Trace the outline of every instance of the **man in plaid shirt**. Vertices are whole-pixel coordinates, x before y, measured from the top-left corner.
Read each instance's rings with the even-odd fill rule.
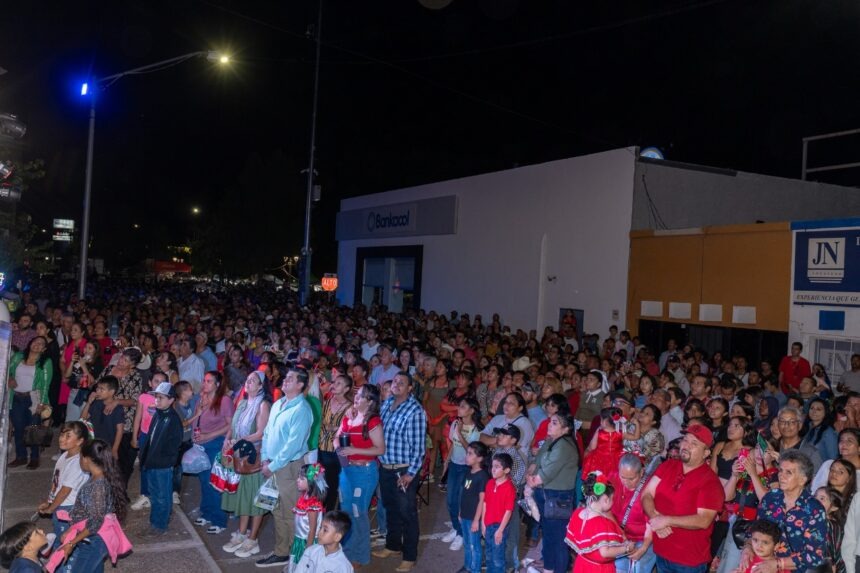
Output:
[[[385,558],[402,553],[402,563],[396,568],[397,572],[406,572],[415,567],[419,537],[419,527],[417,509],[417,492],[419,481],[416,477],[421,468],[425,453],[427,422],[424,409],[414,396],[412,377],[406,372],[399,372],[394,378],[391,385],[391,397],[381,405],[381,414],[386,451],[379,459],[381,465],[380,478],[382,497],[387,516],[388,529],[385,547],[372,553],[376,557]]]

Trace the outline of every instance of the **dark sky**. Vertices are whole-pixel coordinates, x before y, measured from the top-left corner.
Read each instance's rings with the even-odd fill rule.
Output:
[[[860,126],[857,102],[860,6],[855,0],[794,1],[455,0],[441,10],[429,10],[415,0],[325,0],[317,162],[324,198],[314,213],[318,273],[334,266],[333,216],[340,198],[630,145],[659,145],[669,159],[797,178],[800,170],[801,136]],[[307,162],[314,46],[304,33],[316,19],[316,1],[267,2],[219,0],[126,1],[79,1],[75,2],[19,1],[3,6],[0,46],[0,110],[18,113],[29,125],[27,157],[47,160],[47,177],[33,188],[23,203],[42,223],[63,216],[80,220],[88,108],[78,95],[81,78],[107,75],[200,49],[227,49],[237,61],[226,71],[199,59],[147,76],[125,77],[98,96],[93,219],[98,226],[96,257],[127,236],[130,221],[177,241],[192,223],[191,205],[210,213],[225,193],[243,193],[263,205],[272,200],[272,187],[249,189],[247,173],[257,158],[283,168],[282,206],[300,212],[304,205],[302,169]],[[860,161],[860,148],[851,141],[812,156],[815,161]],[[838,181],[857,184],[857,172],[842,175]]]

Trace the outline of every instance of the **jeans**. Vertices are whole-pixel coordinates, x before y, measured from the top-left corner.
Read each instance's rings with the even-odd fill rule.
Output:
[[[370,563],[370,523],[368,513],[372,497],[379,482],[379,472],[377,464],[374,462],[366,466],[348,465],[342,469],[339,480],[341,509],[349,515],[352,523],[350,530],[343,547],[346,557],[351,561],[364,565]]]
[[[651,573],[654,567],[656,560],[656,556],[653,551],[653,546],[649,546],[645,553],[640,560],[633,563],[631,569],[631,563],[627,556],[620,557],[615,560],[616,573]],[[636,550],[641,547],[644,542],[635,542]]]
[[[143,465],[140,466],[141,478],[140,493],[144,496],[149,496],[149,486],[148,482],[146,478],[146,471],[143,467]],[[139,434],[137,446],[138,448],[138,457],[141,449],[147,438],[147,434],[140,432]]]
[[[534,497],[541,513],[541,525],[543,532],[542,557],[544,562],[544,569],[553,571],[555,573],[563,573],[567,571],[570,563],[570,552],[565,542],[566,529],[569,522],[569,517],[564,519],[545,519],[545,504],[547,499],[554,499],[566,498],[572,501],[575,495],[573,490],[549,490],[542,488],[535,488]]]
[[[75,547],[66,563],[58,571],[65,573],[98,573],[104,571],[104,561],[108,554],[107,547],[99,535],[92,535],[81,542]]]
[[[493,524],[486,527],[485,541],[486,551],[486,561],[487,573],[505,573],[505,549],[508,533],[507,527],[503,533],[502,543],[496,544],[494,537],[501,524]],[[566,570],[561,572],[565,573]]]
[[[468,466],[451,462],[448,467],[447,495],[446,496],[448,510],[453,528],[459,536],[464,536],[459,519],[459,507],[466,476],[469,471]]]
[[[202,518],[210,521],[213,525],[221,527],[226,527],[227,521],[227,514],[221,508],[221,498],[222,494],[215,490],[210,483],[210,470],[206,470],[197,474],[201,488],[201,499],[200,506]],[[220,436],[200,445],[202,445],[211,463],[214,462],[214,458],[221,450],[224,440],[224,436]]]
[[[57,548],[61,543],[62,535],[69,529],[71,525],[69,521],[59,520],[57,517],[57,511],[64,511],[71,512],[73,505],[64,505],[62,506],[58,506],[52,515],[53,532],[56,534],[56,538],[52,548]]]
[[[376,489],[377,503],[377,512],[376,516],[377,522],[377,530],[383,534],[387,533],[387,521],[385,507],[383,501],[381,487],[379,484]]]
[[[16,456],[16,460],[27,460],[27,447],[23,444],[27,426],[41,423],[41,418],[32,414],[30,410],[32,403],[30,396],[22,396],[16,394],[12,400],[12,405],[10,413],[10,420],[14,429]],[[39,461],[39,447],[30,447],[30,461]]]
[[[149,469],[141,473],[144,475],[147,482],[151,507],[150,514],[150,523],[152,527],[161,530],[167,530],[173,504],[172,501],[172,490],[173,468],[160,468],[158,469]]]
[[[71,389],[66,407],[65,421],[68,422],[76,421],[80,420],[82,411],[82,406],[78,406],[73,403],[78,393],[78,389]]]
[[[707,563],[696,566],[687,566],[672,562],[660,556],[656,556],[656,564],[658,573],[705,573],[708,569],[708,565]]]
[[[465,553],[464,558],[464,567],[471,573],[481,573],[482,555],[482,541],[480,529],[480,524],[477,532],[473,533],[471,531],[472,519],[460,518],[460,527],[463,532],[464,548]]]
[[[411,481],[405,492],[400,489],[397,484],[398,477],[406,472],[406,468],[395,470],[388,470],[383,468],[380,472],[380,482],[382,490],[383,502],[385,506],[388,528],[385,547],[391,551],[403,551],[403,561],[416,562],[419,537],[419,525],[417,507],[417,492],[419,481],[416,475]]]

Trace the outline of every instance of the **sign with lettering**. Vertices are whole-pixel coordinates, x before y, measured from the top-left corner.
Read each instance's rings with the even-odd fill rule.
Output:
[[[445,196],[418,200],[406,203],[388,204],[344,211],[337,214],[336,236],[337,240],[343,240],[449,234],[456,233],[457,211],[457,196]]]
[[[846,226],[834,227],[830,221],[796,223],[792,224],[794,243],[793,303],[801,305],[846,306],[860,306],[860,219],[840,222]],[[856,221],[858,226],[847,226]]]

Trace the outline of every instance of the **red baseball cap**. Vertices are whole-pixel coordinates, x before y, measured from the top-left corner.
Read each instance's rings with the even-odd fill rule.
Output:
[[[690,426],[686,429],[685,434],[690,434],[703,443],[708,448],[712,448],[714,440],[712,432],[707,427],[700,424],[697,424]]]

